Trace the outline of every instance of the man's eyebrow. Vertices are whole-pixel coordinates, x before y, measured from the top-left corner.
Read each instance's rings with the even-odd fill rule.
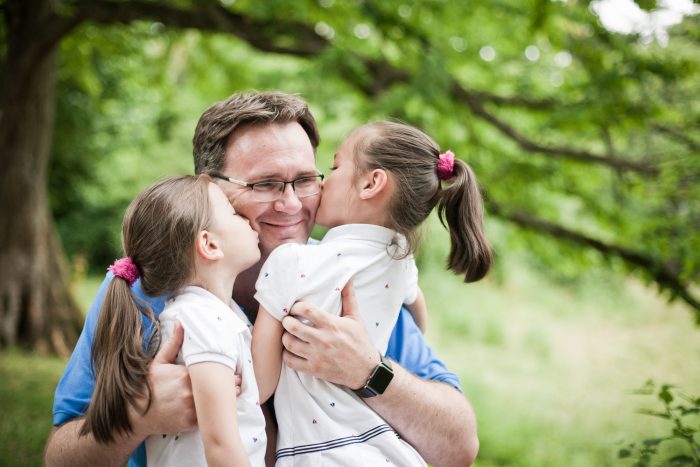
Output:
[[[252,180],[264,180],[279,181],[285,179],[278,173],[263,173],[255,175],[251,175],[250,178]],[[302,171],[296,173],[293,178],[295,179],[304,177],[309,176],[314,176],[319,173],[317,169],[310,169]]]

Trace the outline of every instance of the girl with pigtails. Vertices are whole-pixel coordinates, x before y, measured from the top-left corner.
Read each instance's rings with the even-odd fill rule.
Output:
[[[154,355],[159,337],[164,341],[175,332],[176,321],[184,330],[184,340],[177,362],[188,366],[199,429],[188,433],[150,436],[145,440],[148,466],[264,465],[266,442],[265,425],[252,366],[248,320],[231,298],[235,277],[259,260],[258,236],[247,220],[237,215],[222,190],[207,175],[174,177],[154,184],[141,193],[128,207],[123,221],[122,240],[126,257],[116,261],[109,269],[113,274],[97,324],[92,345],[92,367],[95,374],[94,394],[80,435],[91,433],[98,442],[107,443],[133,431],[130,410],[148,411],[153,396],[147,377],[148,366]],[[171,296],[159,316],[159,327],[147,298],[163,296]],[[237,368],[242,374],[241,394],[237,396],[235,386]],[[152,337],[144,340],[144,334]]]
[[[375,122],[352,130],[335,155],[332,171],[325,182],[315,222],[330,228],[323,240],[315,245],[284,244],[273,251],[263,266],[256,284],[256,299],[261,304],[253,332],[253,359],[262,402],[275,392],[274,403],[279,428],[276,451],[277,466],[353,465],[381,465],[420,466],[427,465],[417,452],[365,403],[364,399],[384,394],[393,378],[391,363],[383,358],[402,303],[407,306],[421,327],[425,326],[427,314],[425,303],[417,284],[417,271],[412,254],[417,244],[417,229],[435,208],[450,234],[451,244],[447,265],[468,282],[482,279],[491,267],[492,254],[483,230],[483,202],[476,179],[470,167],[449,151],[442,152],[432,139],[414,127],[392,122]],[[352,279],[365,327],[379,352],[371,357],[374,367],[362,388],[340,387],[290,369],[282,359],[282,321],[296,301],[314,302],[322,310],[339,314],[341,309],[341,290]],[[291,345],[304,346],[303,335]],[[313,326],[308,326],[306,333],[314,333]]]

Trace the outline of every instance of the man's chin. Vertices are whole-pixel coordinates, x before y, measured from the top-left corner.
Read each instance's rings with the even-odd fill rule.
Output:
[[[264,256],[270,255],[268,254],[280,245],[289,243],[306,244],[311,233],[306,229],[300,229],[295,235],[275,236],[270,235],[267,239],[261,241],[260,246]]]

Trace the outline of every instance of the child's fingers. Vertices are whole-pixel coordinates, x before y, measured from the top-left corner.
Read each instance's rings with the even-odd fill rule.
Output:
[[[240,373],[235,373],[235,387],[236,397],[240,397],[240,396],[242,392],[242,377]]]

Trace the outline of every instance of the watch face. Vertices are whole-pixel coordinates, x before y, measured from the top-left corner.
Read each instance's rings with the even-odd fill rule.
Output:
[[[376,368],[374,373],[371,378],[370,386],[379,394],[383,394],[383,393],[389,384],[392,379],[394,375],[392,370],[383,364],[379,364]]]

